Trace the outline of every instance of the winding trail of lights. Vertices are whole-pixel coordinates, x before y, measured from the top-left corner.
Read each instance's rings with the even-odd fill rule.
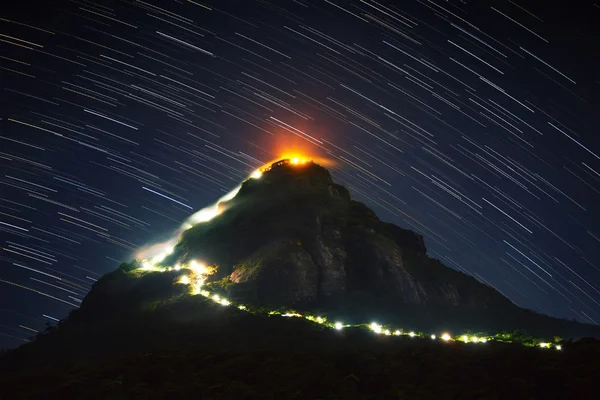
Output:
[[[386,336],[407,336],[411,338],[438,340],[445,342],[458,342],[476,344],[484,344],[491,341],[514,343],[510,338],[510,334],[501,335],[482,335],[478,336],[465,334],[453,337],[447,331],[439,335],[433,334],[427,335],[421,332],[407,331],[400,329],[392,329],[388,326],[376,322],[357,324],[345,324],[340,321],[331,322],[325,317],[291,311],[283,313],[275,310],[263,313],[270,315],[278,315],[285,318],[302,318],[325,327],[339,331],[348,328],[355,328],[366,327],[375,334]],[[172,267],[163,267],[155,265],[160,261],[142,260],[141,270],[145,272],[161,272],[187,270],[189,273],[178,276],[177,283],[187,285],[190,289],[190,295],[200,295],[223,306],[234,306],[240,310],[256,314],[262,312],[250,306],[234,303],[220,295],[206,290],[203,286],[208,276],[216,272],[216,268],[207,266],[193,259],[185,264],[177,264]],[[562,350],[561,344],[544,342],[534,340],[533,344],[522,342],[516,342],[530,347],[535,346],[545,349],[553,348],[557,350]]]
[[[484,344],[490,341],[514,343],[509,334],[487,335],[478,336],[465,334],[455,337],[446,332],[439,335],[433,334],[427,335],[421,332],[407,331],[400,329],[392,329],[386,325],[382,325],[375,322],[349,325],[339,321],[331,322],[325,317],[312,315],[305,313],[301,314],[293,311],[283,313],[274,310],[266,312],[267,315],[277,315],[288,318],[303,318],[328,328],[340,331],[346,328],[353,328],[366,327],[375,334],[386,336],[407,336],[413,338],[440,340],[444,342],[459,342],[477,344]],[[147,272],[161,272],[186,270],[190,272],[179,276],[177,283],[187,285],[190,289],[190,295],[200,295],[223,306],[235,306],[240,310],[256,314],[261,311],[242,304],[236,304],[221,296],[202,288],[208,276],[216,272],[216,268],[207,266],[195,260],[191,260],[187,263],[166,267],[157,265],[173,252],[174,248],[169,245],[163,251],[149,260],[141,259],[142,266],[140,270]],[[207,207],[192,215],[182,227],[183,230],[188,229],[196,224],[206,222],[220,215],[219,203],[229,200],[236,196],[242,186],[238,186],[211,206]],[[248,179],[260,179],[262,174],[279,165],[288,164],[295,166],[305,165],[311,162],[310,158],[292,156],[265,166],[253,172]],[[557,350],[562,350],[561,344],[544,342],[536,340],[532,342],[516,342],[528,346],[537,346],[543,349],[553,348]]]

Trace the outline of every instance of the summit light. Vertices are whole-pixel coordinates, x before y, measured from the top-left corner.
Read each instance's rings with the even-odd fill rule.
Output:
[[[262,174],[263,173],[259,170],[254,171],[251,175],[251,178],[256,179],[257,179],[261,178]]]

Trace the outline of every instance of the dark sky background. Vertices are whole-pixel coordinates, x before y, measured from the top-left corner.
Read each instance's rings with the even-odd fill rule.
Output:
[[[579,2],[419,0],[391,1],[290,0],[264,1],[168,0],[80,1],[27,2],[1,10],[0,30],[0,347],[14,347],[78,305],[96,279],[132,257],[141,246],[165,239],[190,215],[234,188],[257,167],[290,149],[331,159],[333,178],[349,187],[354,197],[368,204],[383,219],[424,234],[430,255],[492,286],[519,305],[547,314],[592,323],[600,323],[600,141],[598,137],[600,95],[600,3]]]

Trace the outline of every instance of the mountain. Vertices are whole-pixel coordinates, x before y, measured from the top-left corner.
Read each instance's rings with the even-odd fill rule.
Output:
[[[235,301],[273,308],[285,307],[324,312],[355,324],[373,319],[398,323],[421,331],[466,330],[492,332],[522,330],[538,335],[556,335],[567,337],[600,336],[600,327],[550,318],[518,307],[496,290],[463,273],[447,267],[438,260],[429,257],[422,236],[381,220],[365,205],[352,199],[346,188],[334,182],[327,169],[313,162],[294,162],[282,160],[265,169],[260,176],[246,180],[233,198],[218,204],[220,215],[205,223],[198,224],[183,233],[172,254],[163,261],[164,266],[186,263],[195,259],[217,267],[217,272],[207,280],[208,286]]]
[[[78,309],[27,344],[0,355],[0,398],[169,398],[173,397],[230,398],[520,398],[585,398],[598,389],[594,373],[600,346],[593,338],[572,342],[569,338],[600,337],[599,327],[548,317],[520,308],[494,289],[429,257],[422,236],[380,220],[370,208],[352,199],[347,189],[335,183],[326,169],[312,162],[282,160],[254,174],[233,194],[209,209],[214,218],[185,229],[173,249],[150,260],[134,260],[99,278]],[[450,332],[456,337],[439,339],[442,332]]]

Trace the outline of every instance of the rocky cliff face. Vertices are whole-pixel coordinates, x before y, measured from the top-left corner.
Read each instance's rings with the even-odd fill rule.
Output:
[[[299,304],[324,304],[336,299],[359,292],[374,299],[381,298],[396,304],[440,305],[463,306],[473,308],[487,308],[494,304],[506,305],[511,303],[496,291],[461,273],[446,267],[427,256],[423,237],[413,232],[379,220],[373,211],[361,203],[352,200],[347,189],[335,183],[326,169],[314,163],[302,165],[284,164],[273,168],[259,178],[245,181],[235,198],[223,205],[224,213],[208,223],[198,225],[185,232],[174,253],[166,262],[183,261],[194,258],[220,266],[215,279],[227,279],[232,283],[227,286],[230,295],[241,300],[279,306],[293,306]]]

